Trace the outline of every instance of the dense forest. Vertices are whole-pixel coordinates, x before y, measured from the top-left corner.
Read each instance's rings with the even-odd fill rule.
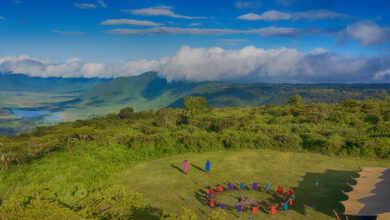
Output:
[[[136,112],[130,107],[124,108],[117,114],[112,113],[103,117],[60,124],[48,127],[39,127],[29,132],[7,137],[0,137],[0,156],[2,167],[3,184],[0,188],[0,216],[11,219],[26,216],[44,216],[48,213],[57,213],[56,217],[67,216],[75,216],[72,218],[118,218],[125,216],[148,218],[154,211],[135,194],[130,194],[114,187],[102,188],[105,179],[115,166],[131,166],[141,161],[165,156],[193,152],[200,152],[220,150],[259,149],[274,149],[284,151],[309,151],[332,155],[340,155],[390,160],[390,99],[379,101],[346,100],[338,104],[306,104],[301,96],[296,95],[289,98],[283,106],[270,105],[257,107],[233,107],[217,108],[207,105],[207,100],[202,97],[184,97],[184,109],[161,108],[156,111],[151,110]],[[64,187],[64,190],[55,192],[39,184],[38,179],[51,179],[47,175],[37,176],[35,184],[22,181],[29,169],[24,166],[55,158],[59,154],[80,158],[95,174],[71,181],[79,183],[71,187],[64,185],[71,180],[55,180],[58,187]],[[107,160],[101,161],[106,166],[104,170],[96,170],[81,153],[86,151],[94,152],[94,155],[105,154]],[[109,158],[113,151],[120,152],[121,157]],[[160,214],[168,218],[177,218],[172,215],[166,213]]]

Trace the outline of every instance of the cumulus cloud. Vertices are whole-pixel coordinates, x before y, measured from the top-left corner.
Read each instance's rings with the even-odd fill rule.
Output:
[[[112,29],[105,32],[112,34],[131,35],[144,35],[148,34],[165,35],[180,34],[203,35],[221,35],[244,34],[255,34],[266,37],[288,37],[292,38],[301,36],[307,34],[315,34],[320,32],[320,29],[310,28],[296,28],[274,27],[270,27],[254,29],[247,30],[227,29],[217,29],[195,28],[188,28],[166,27],[153,27],[155,28],[141,29]]]
[[[160,60],[131,60],[126,62],[119,66],[113,68],[112,72],[117,76],[135,76],[143,73],[149,71],[159,71],[160,67],[166,63],[167,58],[164,58]]]
[[[73,5],[76,7],[80,9],[92,9],[97,8],[97,5],[92,3],[79,3],[75,2]]]
[[[303,19],[310,20],[314,20],[337,19],[348,19],[351,17],[350,16],[343,14],[326,10],[316,10],[293,13],[289,14],[291,13],[282,12],[274,10],[270,10],[265,12],[260,15],[255,13],[250,13],[239,16],[237,19],[244,20],[262,20],[266,21],[287,20],[291,20],[289,19],[296,20]]]
[[[109,19],[111,20],[107,20],[101,23],[103,25],[125,25],[142,26],[159,26],[163,25],[163,24],[150,21],[141,20],[127,19]]]
[[[6,56],[0,58],[0,72],[3,73],[8,73],[8,72],[25,74],[30,76],[47,77],[61,77],[65,78],[78,77],[109,77],[108,73],[105,70],[105,65],[100,63],[83,63],[81,58],[74,58],[66,60],[64,63],[59,63],[55,64],[48,60],[42,60],[25,55],[22,55],[17,57]]]
[[[341,41],[345,41],[347,37],[348,38],[352,38],[360,41],[363,46],[372,45],[382,45],[386,43],[390,42],[390,28],[386,27],[381,27],[371,21],[361,21],[363,22],[358,22],[354,24],[350,25],[344,30],[340,33],[339,40]]]
[[[53,30],[52,32],[61,34],[66,35],[81,35],[85,34],[84,32],[70,31],[65,31]]]
[[[102,76],[105,72],[105,65],[101,63],[87,63],[83,65],[82,66],[80,70],[80,71],[83,77],[89,78],[98,76]]]
[[[388,70],[383,70],[378,72],[374,75],[374,79],[377,80],[381,80],[387,76],[390,76],[390,69],[386,69]]]
[[[316,49],[309,53],[304,54],[294,49],[283,48],[266,50],[265,49],[249,46],[239,50],[226,50],[217,47],[205,48],[196,48],[184,47],[174,56],[170,58],[159,69],[160,75],[170,80],[190,80],[194,81],[213,80],[224,80],[256,82],[271,82],[275,83],[288,82],[374,82],[379,78],[374,75],[380,71],[390,69],[390,56],[386,55],[371,57],[360,57],[339,55],[328,51],[324,49]]]
[[[201,48],[193,48],[184,45],[173,57],[164,57],[158,60],[130,60],[120,65],[108,67],[101,63],[85,63],[79,58],[73,58],[61,63],[52,63],[48,60],[42,60],[25,55],[17,57],[0,57],[0,72],[23,73],[32,76],[48,77],[52,76],[63,77],[113,77],[138,75],[148,71],[157,71],[161,77],[165,78],[169,81],[187,80],[192,81],[211,81],[209,80],[275,83],[339,83],[368,82],[390,82],[390,55],[362,56],[340,55],[329,51],[323,48],[316,48],[306,54],[294,49],[286,48],[266,49],[249,46],[236,50],[226,50],[219,47]]]
[[[157,7],[145,8],[141,9],[123,10],[122,11],[130,13],[135,15],[154,16],[166,16],[174,18],[193,19],[203,19],[207,17],[194,17],[181,15],[177,14],[172,11],[172,7],[168,6],[159,6]]]

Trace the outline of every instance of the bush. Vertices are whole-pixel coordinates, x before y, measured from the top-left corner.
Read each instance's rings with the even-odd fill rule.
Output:
[[[326,137],[316,133],[308,133],[303,135],[303,146],[307,149],[312,150],[318,152],[325,152],[325,150],[327,146],[327,141]]]

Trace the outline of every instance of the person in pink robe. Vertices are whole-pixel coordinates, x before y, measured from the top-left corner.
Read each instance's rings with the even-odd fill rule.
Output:
[[[187,174],[188,170],[188,169],[189,164],[186,159],[184,163],[183,162],[184,169],[184,173]]]

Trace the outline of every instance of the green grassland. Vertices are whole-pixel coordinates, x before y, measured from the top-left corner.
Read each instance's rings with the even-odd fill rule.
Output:
[[[32,92],[10,91],[0,91],[0,109],[3,108],[46,108],[51,106],[49,105],[54,105],[57,103],[68,101],[73,99],[79,95],[77,94],[62,94],[56,93],[36,92]]]
[[[131,190],[142,194],[145,200],[151,203],[154,207],[176,213],[182,213],[185,208],[190,209],[202,219],[206,217],[218,208],[212,208],[205,203],[204,195],[210,187],[214,187],[220,184],[226,188],[229,181],[233,183],[243,181],[250,187],[251,182],[257,182],[263,188],[270,181],[275,191],[279,184],[287,190],[291,187],[296,191],[296,204],[285,214],[281,209],[275,217],[271,217],[267,210],[263,210],[256,214],[253,219],[334,219],[332,208],[342,212],[342,206],[338,206],[338,201],[347,199],[341,194],[341,190],[349,191],[348,182],[353,184],[352,176],[356,176],[356,171],[362,166],[373,166],[390,167],[390,161],[372,160],[341,157],[331,157],[313,153],[282,152],[266,150],[257,151],[223,151],[193,154],[187,154],[144,162],[130,169],[126,169],[121,175],[119,183]],[[231,205],[238,205],[237,198],[242,196],[276,205],[275,196],[260,192],[236,190],[234,192],[228,191],[217,196],[219,200]],[[231,219],[241,216],[242,219],[248,219],[249,211],[240,215],[234,210],[228,210],[228,215]],[[210,173],[206,173],[203,169],[207,158],[212,162],[212,168]],[[184,175],[182,165],[184,160],[190,161],[189,173]],[[315,182],[319,180],[319,187],[315,188]],[[311,208],[315,203],[317,210]]]

